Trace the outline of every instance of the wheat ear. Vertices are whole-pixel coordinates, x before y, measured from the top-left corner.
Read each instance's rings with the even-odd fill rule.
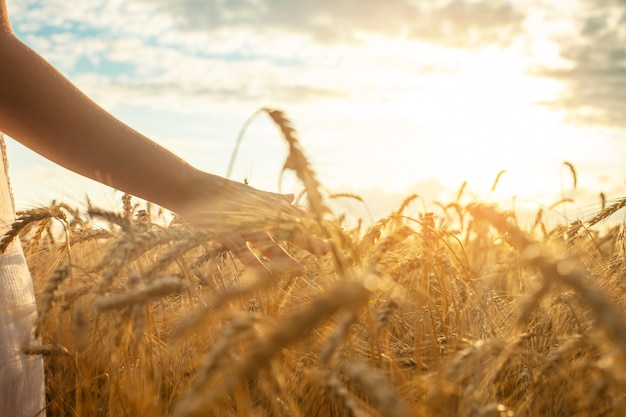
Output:
[[[21,231],[33,223],[39,221],[52,218],[58,219],[62,221],[67,221],[66,214],[61,210],[62,206],[56,205],[45,208],[40,208],[23,212],[22,211],[7,233],[5,234],[0,242],[0,253],[4,253],[10,244],[18,235]]]
[[[221,387],[215,387],[208,395],[194,397],[175,413],[176,417],[184,416],[189,417],[206,415],[205,411],[236,388],[237,385],[254,375],[261,369],[266,367],[270,360],[283,348],[304,335],[319,322],[326,319],[333,314],[342,309],[353,309],[365,303],[369,297],[369,292],[358,282],[344,282],[325,292],[321,297],[320,297],[301,310],[294,313],[263,332],[263,337],[251,344],[249,354],[240,363],[237,367],[229,372],[229,377]]]
[[[329,211],[325,204],[320,191],[321,186],[316,177],[315,173],[311,168],[310,164],[303,152],[295,130],[291,122],[286,116],[284,112],[276,109],[262,108],[279,128],[284,138],[289,146],[289,154],[283,168],[283,171],[289,169],[293,170],[304,186],[308,196],[311,210],[319,218]]]

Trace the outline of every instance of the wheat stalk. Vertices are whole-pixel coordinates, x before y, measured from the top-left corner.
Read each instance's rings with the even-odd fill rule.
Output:
[[[60,285],[69,275],[71,271],[71,265],[64,265],[55,269],[50,277],[41,297],[37,320],[35,327],[35,336],[38,337],[40,333],[43,322],[51,308],[54,300],[54,294]]]
[[[9,230],[5,234],[0,242],[0,253],[4,253],[9,245],[18,234],[33,223],[52,218],[67,222],[67,218],[63,210],[67,206],[63,205],[52,205],[54,206],[43,208],[39,208],[18,213],[18,217]]]
[[[137,289],[132,292],[107,296],[99,296],[95,298],[95,305],[98,310],[103,311],[125,307],[130,305],[143,304],[151,300],[165,296],[182,290],[187,286],[186,282],[175,276],[170,276],[154,281],[147,285],[140,285]]]
[[[410,415],[409,407],[397,394],[393,386],[389,380],[380,370],[374,369],[360,363],[349,363],[342,366],[342,368],[348,377],[358,382],[370,398],[375,402],[380,413],[386,417],[404,417]]]
[[[319,359],[320,364],[324,365],[328,365],[333,355],[345,337],[351,325],[356,322],[358,317],[352,310],[344,313],[338,318],[335,329],[320,352]]]
[[[205,357],[190,387],[187,391],[185,395],[178,404],[175,416],[184,416],[201,414],[197,404],[199,400],[204,397],[204,388],[216,372],[225,365],[225,360],[230,354],[229,349],[239,341],[248,337],[253,330],[258,319],[251,315],[246,314],[242,314],[231,321],[225,328],[221,336]],[[213,401],[204,403],[205,410],[210,409]]]
[[[363,415],[354,396],[349,391],[343,382],[339,378],[336,373],[329,369],[321,369],[317,371],[316,378],[322,386],[335,395],[334,398],[340,402],[340,407],[341,415],[344,415],[348,417],[359,417]],[[331,404],[326,405],[330,406]]]
[[[284,112],[276,109],[263,108],[262,110],[272,119],[280,129],[283,136],[289,147],[289,153],[286,161],[283,167],[283,171],[289,169],[293,170],[304,186],[308,196],[312,212],[320,219],[329,211],[320,192],[321,186],[316,177],[316,176],[303,152],[295,130],[291,122],[286,116]]]
[[[343,309],[354,309],[366,301],[369,293],[361,284],[354,282],[346,282],[327,291],[309,305],[283,319],[273,327],[266,327],[262,337],[254,341],[246,358],[234,369],[230,373],[223,386],[214,388],[208,395],[200,396],[195,396],[179,408],[174,415],[178,417],[184,416],[189,417],[204,415],[204,410],[210,409],[210,405],[218,403],[220,399],[234,390],[237,385],[246,380],[268,364],[271,358],[287,345],[298,339],[319,322],[326,319],[337,311]]]
[[[129,234],[132,233],[132,224],[130,219],[124,214],[120,214],[98,208],[90,207],[88,213],[92,218],[96,217],[101,218],[107,221],[112,224],[119,226],[124,232]]]
[[[540,299],[547,293],[551,282],[559,282],[575,290],[593,310],[609,336],[619,347],[622,357],[626,360],[626,321],[621,313],[599,288],[589,286],[586,282],[586,275],[577,268],[574,262],[568,259],[554,259],[538,244],[533,243],[520,229],[508,222],[507,217],[492,208],[475,206],[471,211],[473,215],[480,217],[488,217],[491,223],[501,231],[508,233],[513,244],[520,249],[523,261],[541,271],[544,278],[544,283],[535,295],[535,299]],[[523,316],[529,314],[525,311]],[[526,311],[531,310],[527,306]]]

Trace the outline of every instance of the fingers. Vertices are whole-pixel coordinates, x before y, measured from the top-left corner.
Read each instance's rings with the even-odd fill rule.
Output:
[[[257,250],[270,260],[273,271],[304,273],[306,268],[295,259],[279,245],[270,238],[267,234],[263,233],[265,235],[253,238],[246,236],[256,250]]]
[[[286,194],[270,192],[257,189],[248,185],[235,182],[231,182],[231,186],[233,186],[233,183],[235,188],[244,187],[243,190],[247,193],[254,194],[263,198],[270,196],[289,203],[293,202],[295,197],[293,193]]]
[[[262,267],[267,269],[265,265],[250,251],[246,244],[245,240],[239,236],[231,235],[220,239],[221,243],[239,259],[247,267],[251,267],[255,268]]]
[[[275,242],[264,232],[257,232],[243,237],[231,235],[222,239],[223,244],[240,260],[248,267],[258,268],[260,265],[267,270],[267,267],[249,248],[246,242],[250,242],[252,246],[264,256],[268,258],[271,263],[271,268],[273,272],[281,272],[304,273],[305,269],[301,264]]]
[[[281,214],[274,220],[283,223],[283,217],[296,222],[309,217],[305,211],[291,204],[294,199],[294,194],[284,194],[262,191],[241,183],[229,180],[219,179],[220,188],[216,192],[214,186],[212,195],[208,194],[196,201],[196,205],[189,205],[185,207],[188,216],[196,226],[211,226],[217,234],[228,234],[218,240],[247,266],[257,267],[262,266],[267,269],[263,263],[247,245],[249,241],[255,249],[269,259],[273,271],[295,271],[304,272],[304,267],[269,236],[265,231],[248,233],[243,232],[243,237],[237,234],[242,232],[237,220],[237,215],[242,215],[247,225],[251,223],[258,230],[262,227],[272,232],[271,222],[275,213]],[[328,252],[328,246],[324,241],[301,232],[290,233],[287,229],[286,240],[315,255],[322,255]],[[255,218],[260,221],[256,227]],[[211,181],[217,181],[212,176]]]
[[[289,203],[291,203],[293,202],[295,197],[294,194],[274,194],[276,197],[281,199]]]
[[[327,243],[320,239],[303,233],[301,230],[294,230],[286,240],[307,251],[315,255],[323,255],[327,253],[329,248]],[[262,193],[265,197],[270,196],[279,199],[278,204],[283,203],[283,208],[290,208],[296,213],[305,216],[305,211],[297,207],[291,205],[294,198],[294,194],[281,194],[262,191],[252,189],[256,192]],[[273,242],[266,234],[260,235],[254,235],[249,234],[244,237],[251,242],[257,241],[261,242],[268,239]],[[278,248],[283,252],[285,251],[274,243],[271,245],[267,245]]]
[[[324,255],[328,252],[329,248],[328,244],[324,241],[316,237],[304,234],[301,230],[295,230],[289,238],[288,240],[295,245],[305,250],[314,255]]]

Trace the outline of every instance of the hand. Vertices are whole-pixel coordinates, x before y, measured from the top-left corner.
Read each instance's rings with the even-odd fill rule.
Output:
[[[243,262],[247,266],[256,268],[265,266],[250,249],[248,244],[270,260],[272,271],[303,273],[305,268],[278,244],[276,240],[286,240],[316,255],[324,255],[329,248],[325,242],[309,234],[310,229],[314,231],[319,227],[310,214],[290,204],[293,200],[293,195],[264,192],[243,184],[205,173],[199,173],[192,183],[189,200],[177,203],[174,209],[193,226],[213,230],[216,235],[216,240],[221,243]]]

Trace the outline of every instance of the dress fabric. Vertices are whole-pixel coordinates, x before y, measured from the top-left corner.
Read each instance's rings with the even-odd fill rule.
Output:
[[[42,356],[23,355],[21,347],[34,345],[33,329],[37,313],[32,279],[19,241],[16,237],[0,258],[0,417],[31,417],[36,415],[43,416],[42,410],[45,405],[45,394]],[[4,166],[0,168],[0,238],[8,231],[15,220],[15,210],[8,175],[5,142],[0,132],[0,161]]]

